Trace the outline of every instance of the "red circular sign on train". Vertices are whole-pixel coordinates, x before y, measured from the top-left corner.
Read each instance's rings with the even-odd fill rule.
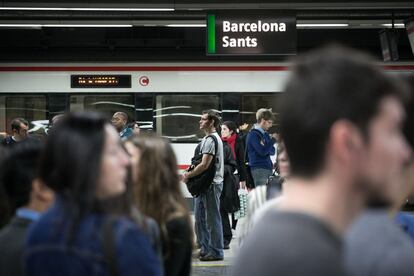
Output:
[[[139,83],[141,86],[147,86],[149,83],[149,78],[146,76],[142,76],[141,78],[140,76]]]

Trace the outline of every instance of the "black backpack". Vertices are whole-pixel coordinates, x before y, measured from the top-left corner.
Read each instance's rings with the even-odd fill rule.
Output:
[[[206,139],[210,137],[214,140],[215,146],[215,153],[213,159],[210,164],[208,169],[199,175],[188,179],[187,186],[189,191],[193,197],[197,197],[208,189],[212,183],[216,172],[216,164],[217,160],[218,142],[214,135],[209,135]],[[191,165],[188,171],[192,171],[195,167],[201,163],[202,158],[203,154],[199,151],[199,145],[196,150],[195,155],[192,159]]]

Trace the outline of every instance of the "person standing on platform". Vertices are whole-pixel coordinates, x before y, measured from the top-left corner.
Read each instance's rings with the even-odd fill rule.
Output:
[[[128,123],[129,128],[131,128],[133,132],[133,134],[136,134],[137,135],[141,133],[141,130],[139,125],[137,121],[135,121],[133,122],[129,124]]]
[[[38,160],[42,149],[43,143],[35,139],[24,141],[15,145],[10,151],[10,155],[2,162],[2,171],[0,177],[0,181],[6,197],[3,201],[7,201],[9,206],[9,210],[14,216],[9,223],[0,232],[0,244],[3,251],[0,255],[0,275],[12,275],[17,276],[24,275],[23,264],[24,245],[26,240],[26,233],[31,224],[38,219],[43,212],[53,203],[54,195],[52,191],[37,178],[36,172],[38,164]]]
[[[220,130],[220,119],[217,113],[211,110],[203,111],[199,124],[200,129],[204,131],[206,135],[201,142],[199,148],[202,155],[201,163],[194,168],[194,170],[187,172],[183,175],[185,183],[190,178],[201,174],[208,170],[214,157],[215,159],[215,173],[213,181],[206,191],[195,198],[195,228],[197,237],[201,248],[199,253],[200,261],[214,261],[223,260],[224,255],[223,248],[223,243],[222,222],[220,212],[220,197],[223,189],[224,169],[223,144],[221,139],[217,131]]]
[[[274,135],[271,136],[267,131],[271,128],[275,119],[271,110],[263,108],[257,111],[256,115],[257,123],[250,131],[247,137],[247,152],[248,162],[255,186],[265,185],[267,180],[272,174],[273,165],[270,156],[275,155],[276,151],[274,145],[277,141]]]
[[[283,190],[283,200],[274,210],[270,210],[263,216],[247,238],[234,265],[233,276],[257,275],[266,276],[271,275],[298,276],[317,275],[321,276],[346,275],[343,260],[342,237],[354,219],[363,209],[369,197],[386,181],[391,177],[398,179],[401,175],[409,152],[401,128],[404,113],[401,97],[403,90],[398,82],[388,76],[367,56],[359,52],[336,46],[315,50],[299,58],[293,68],[280,104],[280,134],[285,144],[290,164],[290,176],[287,184]],[[388,162],[390,151],[395,164],[391,167]]]
[[[11,136],[7,136],[3,141],[3,145],[7,146],[11,146],[28,138],[29,123],[24,119],[22,118],[16,118],[12,120],[11,124],[12,134]]]
[[[245,140],[239,135],[238,130],[236,124],[232,121],[225,121],[222,126],[221,132],[222,140],[227,142],[231,149],[234,158],[237,164],[237,173],[239,184],[237,188],[245,189],[247,187],[246,183],[248,178],[248,174],[245,162]],[[232,224],[231,226],[234,231],[236,229],[237,221],[234,217],[234,213],[232,213]]]
[[[230,244],[233,236],[229,218],[229,213],[233,214],[235,212],[240,209],[240,200],[238,194],[238,186],[239,188],[238,178],[235,174],[237,166],[237,164],[234,158],[231,147],[226,141],[223,141],[224,165],[224,173],[223,190],[220,199],[220,211],[222,220],[223,234],[224,245],[224,249],[230,249]]]
[[[113,116],[111,121],[113,126],[114,126],[119,133],[120,138],[123,140],[124,140],[133,134],[133,130],[127,125],[128,121],[128,115],[124,112],[115,112]]]
[[[191,260],[193,245],[193,233],[192,221],[186,205],[185,200],[180,189],[180,182],[177,170],[177,163],[175,155],[170,143],[166,140],[154,134],[145,134],[131,136],[124,144],[131,157],[132,181],[131,189],[132,193],[133,203],[143,215],[154,219],[161,230],[162,249],[163,249],[162,259],[164,266],[164,274],[167,276],[189,276],[191,273]]]

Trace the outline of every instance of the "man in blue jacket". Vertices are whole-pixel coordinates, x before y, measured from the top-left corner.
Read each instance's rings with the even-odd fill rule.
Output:
[[[268,130],[272,127],[274,120],[274,116],[271,110],[263,108],[257,111],[256,116],[257,122],[247,136],[247,145],[248,161],[251,171],[254,183],[256,187],[260,185],[265,185],[267,180],[272,173],[273,165],[270,156],[275,155],[275,149],[274,144],[276,143],[276,139],[275,135],[269,135]]]

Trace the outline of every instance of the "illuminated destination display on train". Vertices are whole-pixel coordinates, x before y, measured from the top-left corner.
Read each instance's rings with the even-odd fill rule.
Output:
[[[71,75],[71,88],[131,88],[131,75]]]
[[[296,54],[297,45],[296,24],[296,20],[295,16],[283,15],[271,13],[251,13],[247,15],[240,13],[234,13],[226,14],[221,12],[219,13],[209,13],[207,16],[207,55],[291,55]]]

